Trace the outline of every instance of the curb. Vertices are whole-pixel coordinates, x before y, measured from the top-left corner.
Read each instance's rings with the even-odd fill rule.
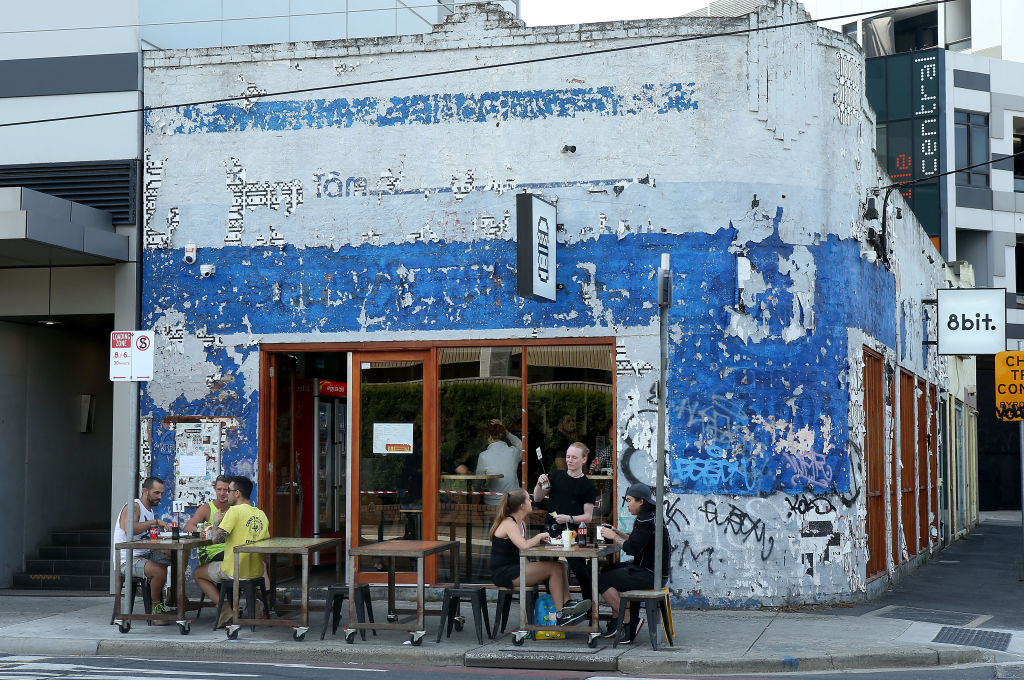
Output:
[[[102,641],[93,639],[38,638],[0,637],[0,654],[23,655],[95,656],[99,654],[98,650]]]

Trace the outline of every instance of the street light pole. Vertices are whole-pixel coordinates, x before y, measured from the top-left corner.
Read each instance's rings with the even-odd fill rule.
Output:
[[[664,505],[665,461],[665,430],[667,390],[667,372],[668,368],[667,351],[668,326],[667,321],[669,309],[672,303],[672,277],[669,254],[663,253],[657,279],[658,290],[657,294],[660,314],[660,368],[656,450],[655,481],[656,479],[655,541],[654,588],[660,590],[663,576],[662,567],[664,519],[662,509]]]

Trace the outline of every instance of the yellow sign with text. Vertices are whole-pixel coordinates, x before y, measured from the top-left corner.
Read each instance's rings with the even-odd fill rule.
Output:
[[[997,419],[1007,421],[1019,421],[1024,420],[1024,351],[1005,351],[997,353],[995,361],[995,402]]]

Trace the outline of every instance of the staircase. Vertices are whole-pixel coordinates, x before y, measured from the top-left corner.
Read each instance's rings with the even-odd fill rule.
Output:
[[[24,589],[107,591],[109,584],[110,560],[110,531],[103,529],[84,529],[80,530],[59,530],[51,533],[51,544],[38,546],[38,558],[26,559],[26,571],[14,574],[13,588]]]

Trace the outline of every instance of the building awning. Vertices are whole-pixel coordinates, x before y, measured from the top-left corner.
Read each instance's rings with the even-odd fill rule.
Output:
[[[0,267],[76,266],[125,262],[129,260],[129,238],[114,231],[109,213],[80,204],[22,187],[0,187]]]

